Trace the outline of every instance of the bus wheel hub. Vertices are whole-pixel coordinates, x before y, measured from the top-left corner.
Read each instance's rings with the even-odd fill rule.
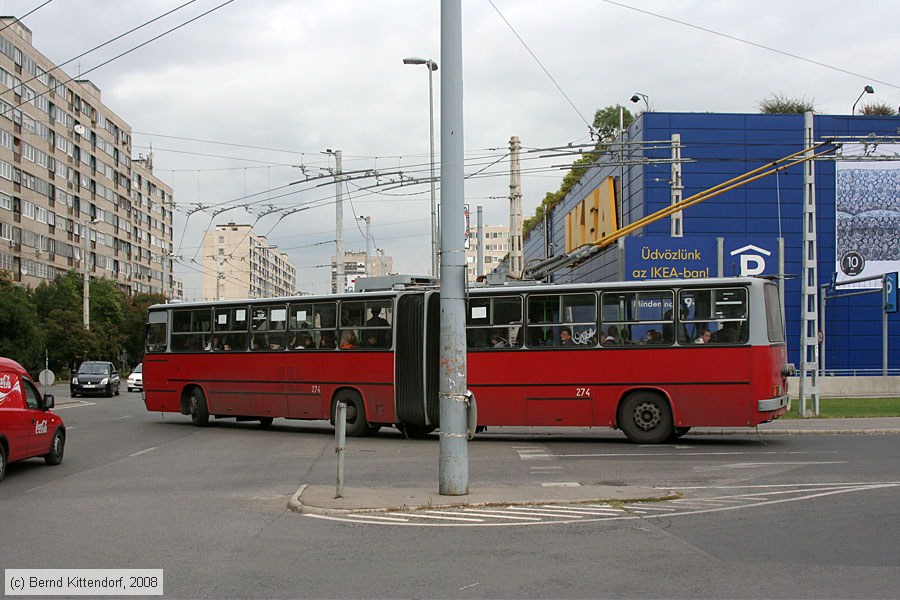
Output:
[[[648,431],[657,427],[661,421],[661,412],[659,408],[655,403],[649,402],[644,402],[636,407],[634,413],[634,419],[636,424],[643,430]]]

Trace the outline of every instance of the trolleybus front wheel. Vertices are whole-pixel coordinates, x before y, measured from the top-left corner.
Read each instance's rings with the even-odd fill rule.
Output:
[[[655,444],[664,442],[674,435],[673,419],[671,409],[666,399],[659,395],[651,392],[637,392],[624,400],[620,408],[618,424],[629,440],[636,443]]]
[[[190,413],[192,422],[195,426],[202,427],[208,425],[209,419],[209,414],[204,392],[200,388],[195,386],[191,389],[189,401],[190,403]]]

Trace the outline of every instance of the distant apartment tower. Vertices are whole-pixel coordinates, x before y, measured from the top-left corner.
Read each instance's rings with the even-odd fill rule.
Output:
[[[353,291],[356,278],[371,276],[376,277],[383,276],[393,273],[393,260],[391,256],[385,256],[382,251],[377,251],[372,258],[372,274],[367,274],[366,269],[366,253],[362,251],[345,251],[343,289],[340,291]],[[334,256],[331,256],[331,282],[332,294],[339,290],[336,282],[336,261]]]
[[[277,246],[270,245],[265,237],[254,233],[251,225],[230,223],[216,226],[214,230],[205,233],[202,246],[203,260],[203,300],[226,300],[250,298],[264,298],[294,295],[296,291],[296,269],[285,253],[278,250]]]
[[[24,285],[36,286],[72,270],[113,281],[125,293],[164,293],[171,298],[175,283],[172,274],[173,203],[172,189],[152,174],[152,156],[132,161],[131,126],[101,102],[101,91],[88,80],[73,80],[32,46],[32,32],[13,17],[0,17],[0,269],[9,272],[13,280]]]
[[[509,226],[484,226],[484,274],[488,274],[499,266],[504,258],[509,252]],[[465,252],[467,279],[470,283],[476,281],[477,275],[477,254],[479,242],[477,228],[473,226],[470,241],[470,246]]]

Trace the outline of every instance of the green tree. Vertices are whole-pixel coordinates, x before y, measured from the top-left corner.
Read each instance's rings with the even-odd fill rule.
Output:
[[[104,278],[92,280],[90,284],[90,303],[91,317],[90,322],[91,332],[95,338],[97,354],[91,358],[111,361],[118,365],[125,342],[128,336],[124,329],[126,309],[125,296],[117,287],[114,281]]]
[[[805,96],[798,98],[791,98],[780,92],[772,94],[758,103],[758,107],[761,113],[766,114],[802,114],[806,112],[815,112],[814,100],[807,100]]]
[[[126,366],[131,367],[141,361],[144,350],[144,336],[147,318],[147,310],[149,306],[165,302],[165,296],[158,294],[136,294],[127,301],[125,312],[125,323],[123,328],[126,333],[126,338],[124,342],[124,349],[127,354],[129,364]]]
[[[0,271],[0,355],[17,361],[34,374],[43,367],[44,349],[44,332],[39,323],[32,290],[16,285],[5,271]]]
[[[894,116],[898,114],[898,111],[894,109],[891,105],[881,102],[883,103],[870,103],[862,106],[859,111],[859,114],[863,115],[878,116]]]
[[[542,222],[545,214],[549,214],[553,207],[560,203],[568,193],[580,180],[589,167],[593,165],[599,157],[608,151],[611,144],[617,140],[619,132],[619,116],[621,110],[623,127],[627,128],[633,123],[634,117],[628,109],[620,105],[612,105],[595,112],[593,128],[598,138],[593,149],[584,153],[574,161],[570,169],[563,178],[559,188],[554,192],[548,192],[536,209],[535,214],[524,221],[523,226],[523,236],[527,237],[530,232]]]
[[[83,302],[81,277],[76,271],[71,271],[51,282],[39,284],[34,293],[36,306],[43,320],[42,324],[47,336],[50,368],[56,372],[60,372],[68,368],[77,367],[77,363],[90,355],[88,348],[95,346],[94,337],[84,330],[82,310]]]

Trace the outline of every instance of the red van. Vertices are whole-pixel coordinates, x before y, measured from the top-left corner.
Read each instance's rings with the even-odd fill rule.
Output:
[[[64,423],[60,417],[51,411],[54,406],[54,397],[49,394],[43,397],[24,368],[15,361],[0,357],[0,482],[4,477],[8,463],[35,457],[43,457],[48,465],[59,465],[63,458],[66,434]]]

